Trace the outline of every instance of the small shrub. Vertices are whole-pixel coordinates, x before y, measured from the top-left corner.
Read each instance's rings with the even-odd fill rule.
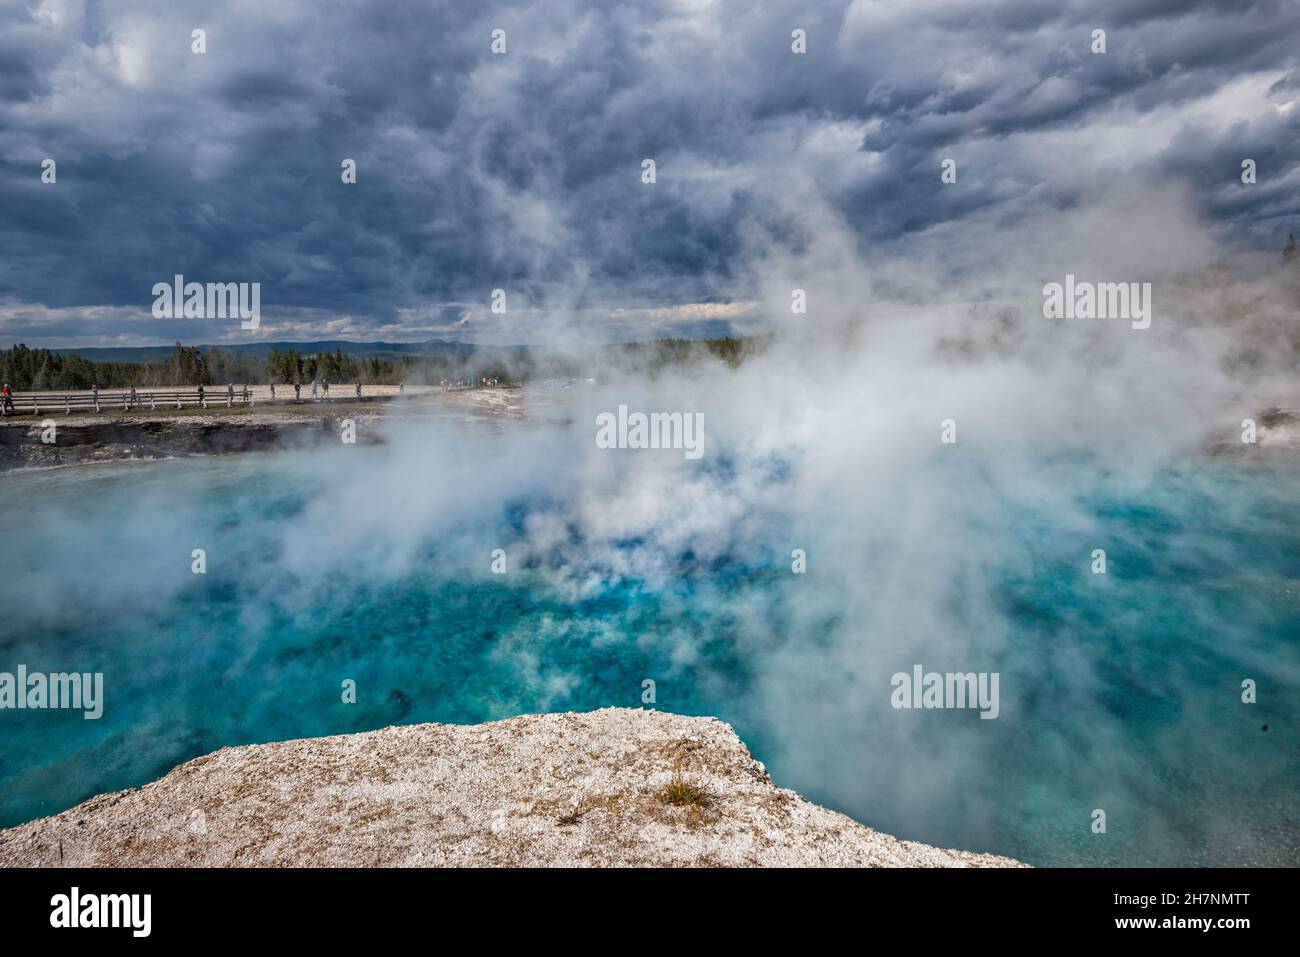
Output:
[[[702,788],[676,778],[662,786],[658,796],[663,803],[680,807],[704,808],[709,804],[709,794]]]

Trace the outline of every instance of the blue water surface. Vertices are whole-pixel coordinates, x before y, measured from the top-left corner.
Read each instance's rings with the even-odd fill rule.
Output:
[[[1293,464],[1206,459],[1170,466],[1145,485],[1086,483],[1076,505],[1108,530],[1109,574],[1092,575],[1075,535],[1033,508],[1007,504],[996,534],[1017,556],[977,598],[995,609],[1010,638],[998,650],[1006,703],[1000,720],[981,722],[969,714],[906,714],[933,729],[901,736],[887,703],[863,708],[828,674],[826,689],[783,687],[782,655],[822,649],[851,625],[831,594],[813,618],[792,608],[797,586],[782,551],[670,556],[678,573],[652,582],[589,568],[580,592],[555,587],[555,569],[532,563],[499,577],[454,522],[418,545],[417,560],[384,566],[352,528],[337,540],[319,503],[334,476],[310,467],[310,452],[108,465],[6,475],[0,509],[5,571],[0,577],[0,669],[102,671],[107,705],[100,721],[61,711],[0,711],[0,827],[53,814],[97,793],[142,785],[188,759],[227,746],[428,722],[474,723],[530,712],[642,706],[643,680],[656,680],[656,706],[681,713],[715,715],[732,723],[779,783],[891,833],[937,844],[1006,853],[1036,864],[1296,864],[1300,819],[1300,473]],[[499,502],[492,534],[525,535],[547,492],[536,490]],[[806,694],[815,704],[797,734],[788,704]],[[942,750],[979,733],[972,763]],[[1241,681],[1258,683],[1258,704],[1241,703]],[[206,550],[207,574],[192,574],[191,550]],[[1105,835],[1089,827],[1098,807],[1108,815]],[[357,703],[343,702],[343,680],[356,681]],[[632,554],[646,543],[631,538],[616,545]]]

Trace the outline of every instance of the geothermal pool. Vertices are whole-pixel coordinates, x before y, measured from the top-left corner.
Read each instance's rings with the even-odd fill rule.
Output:
[[[55,813],[97,793],[148,783],[181,762],[223,746],[365,730],[403,722],[478,722],[529,712],[641,706],[650,680],[657,708],[728,720],[781,784],[899,837],[1019,857],[1033,864],[1295,864],[1300,826],[1300,471],[1295,464],[1207,458],[1171,462],[1137,481],[1081,459],[1050,474],[1073,485],[1042,499],[963,478],[946,487],[962,498],[933,553],[961,557],[937,566],[918,553],[905,482],[855,530],[856,516],[800,497],[796,460],[721,454],[699,463],[663,460],[667,484],[634,490],[613,458],[592,466],[589,435],[571,446],[557,433],[463,436],[442,431],[388,447],[129,463],[3,475],[0,670],[103,672],[103,717],[86,721],[78,711],[0,710],[0,827]],[[1000,711],[991,721],[970,710],[894,709],[890,676],[923,669],[1000,673]],[[1092,548],[1107,549],[1107,574],[1091,572]],[[745,506],[721,522],[708,516],[738,498]],[[807,573],[792,573],[791,551],[805,549]],[[1257,703],[1242,703],[1245,679],[1256,682]],[[1094,810],[1105,810],[1106,833],[1093,833]],[[192,572],[194,549],[203,549],[206,573]],[[495,549],[506,555],[506,573],[492,572]],[[355,681],[356,703],[343,701],[346,681]]]

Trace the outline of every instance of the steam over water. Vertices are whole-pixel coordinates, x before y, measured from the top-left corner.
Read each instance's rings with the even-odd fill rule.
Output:
[[[705,401],[709,435],[699,463],[672,451],[596,450],[592,411],[614,406],[578,398],[571,427],[508,428],[495,435],[435,424],[393,426],[384,447],[114,465],[5,476],[0,521],[6,532],[0,588],[0,670],[104,672],[105,712],[98,722],[62,711],[0,712],[0,826],[54,813],[101,791],[143,785],[183,761],[223,746],[364,730],[405,722],[477,722],[530,712],[641,705],[644,679],[655,681],[658,708],[728,720],[781,784],[900,837],[1016,856],[1035,864],[1294,864],[1300,827],[1300,754],[1295,716],[1300,699],[1300,472],[1294,463],[1172,456],[1124,471],[1094,447],[1065,441],[1033,447],[966,436],[956,446],[915,448],[869,442],[861,457],[807,443],[766,441]],[[919,664],[927,670],[1000,672],[1000,716],[980,721],[976,711],[894,710],[889,677]],[[1090,573],[1092,549],[1107,549],[1108,575]],[[791,574],[792,549],[807,551],[808,574]],[[207,575],[191,574],[192,549],[206,549]],[[1258,681],[1258,704],[1241,703],[1241,682]],[[505,551],[508,573],[491,573],[491,552]],[[342,703],[341,682],[356,680],[357,703]],[[1107,834],[1090,832],[1096,808],[1106,810]],[[908,469],[884,468],[890,455],[907,457]]]
[[[103,673],[103,714],[0,708],[0,828],[56,813],[103,791],[139,786],[214,748],[426,722],[479,722],[533,712],[645,706],[727,720],[781,785],[898,837],[1051,865],[1297,865],[1300,857],[1300,254],[1296,241],[1300,83],[1296,2],[1087,4],[938,2],[535,4],[429,19],[425,4],[31,2],[1,5],[0,338],[23,392],[92,377],[221,381],[330,378],[359,440],[314,449],[0,473],[0,674]],[[191,408],[127,428],[54,412],[60,442],[40,446],[27,420],[0,425],[0,462],[67,462],[134,434],[187,448]],[[974,708],[894,708],[894,675],[914,672],[998,676],[995,719]],[[686,448],[643,448],[623,427],[655,414],[698,426]],[[152,344],[185,346],[138,368],[78,369],[70,354],[107,346],[117,358]],[[426,394],[420,385],[496,374],[527,389]],[[297,414],[257,401],[221,426]],[[218,289],[239,290],[245,315],[220,317]],[[408,389],[384,407],[370,384],[403,378]],[[188,279],[207,295],[162,309]],[[337,359],[284,366],[329,344]],[[368,401],[351,402],[354,363]]]

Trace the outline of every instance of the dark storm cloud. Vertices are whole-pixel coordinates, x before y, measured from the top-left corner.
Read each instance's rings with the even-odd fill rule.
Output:
[[[1297,118],[1292,39],[1300,30],[1295,3],[982,3],[930,0],[911,3],[661,3],[363,4],[30,1],[0,10],[0,340],[99,341],[197,335],[151,319],[152,285],[180,273],[193,280],[263,282],[263,335],[528,336],[526,328],[494,326],[485,308],[493,288],[508,288],[514,308],[569,313],[745,300],[752,295],[754,247],[811,242],[810,227],[791,218],[791,204],[814,202],[838,211],[869,257],[945,228],[994,219],[1006,229],[1037,206],[1074,204],[1100,181],[1177,176],[1224,234],[1272,247],[1295,215]],[[1258,160],[1260,185],[1237,189],[1242,156]],[[960,190],[938,187],[939,162],[958,160]],[[488,40],[494,27],[507,30],[508,53],[493,57]],[[58,184],[39,182],[44,157],[58,161]],[[358,184],[340,183],[342,159],[358,161]],[[790,31],[807,30],[808,54],[791,54]],[[642,158],[657,160],[658,183],[640,183]],[[207,30],[207,54],[190,52],[192,29]],[[1107,30],[1107,54],[1089,52],[1095,28]],[[708,316],[682,331],[725,328]]]

